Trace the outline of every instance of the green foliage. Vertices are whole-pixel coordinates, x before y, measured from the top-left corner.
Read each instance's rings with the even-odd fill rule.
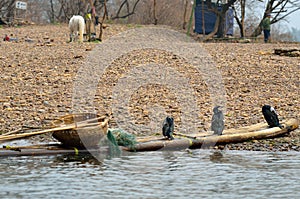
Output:
[[[101,43],[101,41],[97,39],[90,41],[93,43],[97,43],[95,44]]]
[[[113,20],[109,19],[108,19],[104,22],[107,24],[113,24],[115,22]]]
[[[135,24],[129,23],[125,25],[129,28],[140,28],[144,27],[144,26],[140,24]]]
[[[51,23],[54,25],[61,25],[61,23],[56,21]]]

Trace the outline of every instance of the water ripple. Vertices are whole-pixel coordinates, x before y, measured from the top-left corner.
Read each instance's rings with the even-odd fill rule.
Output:
[[[300,194],[300,153],[292,152],[278,152],[274,153],[241,151],[225,151],[193,150],[195,151],[166,152],[168,151],[123,154],[125,155],[117,158],[105,159],[102,163],[91,157],[58,156],[20,157],[0,158],[0,174],[2,181],[0,189],[0,198],[81,198],[85,197],[94,198],[198,198],[202,197],[209,198],[253,198],[298,198]]]

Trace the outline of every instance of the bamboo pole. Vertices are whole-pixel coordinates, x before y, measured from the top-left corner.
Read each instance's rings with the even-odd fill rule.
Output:
[[[167,140],[165,138],[156,136],[149,136],[147,137],[139,137],[135,140],[138,142],[145,142],[159,140]]]
[[[22,127],[15,130],[10,131],[6,133],[1,134],[0,136],[4,136],[13,134],[17,134],[22,132],[27,131],[31,129],[46,129],[50,127],[45,127],[31,126],[23,125]]]
[[[11,156],[29,156],[48,155],[55,155],[59,154],[72,155],[85,154],[89,154],[92,152],[103,152],[103,150],[97,149],[92,149],[94,150],[88,149],[90,150],[83,149],[79,150],[75,148],[71,149],[59,148],[48,150],[50,149],[36,149],[32,148],[30,149],[24,149],[20,151],[8,150],[2,150],[0,153],[0,157]]]
[[[24,149],[49,149],[51,147],[55,147],[57,148],[62,146],[61,143],[54,143],[52,144],[39,144],[35,145],[21,146],[12,146],[4,145],[3,148],[0,148],[0,151],[7,150],[14,150],[16,151]]]
[[[194,136],[191,134],[185,135],[187,134],[178,133],[174,132],[173,135],[180,137],[182,137],[192,139],[196,139],[196,136]]]
[[[222,134],[223,135],[231,134],[242,133],[247,133],[264,129],[268,128],[268,125],[265,123],[259,123],[257,124],[251,125],[249,126],[241,127],[237,129],[225,129]],[[199,133],[193,134],[189,134],[186,136],[193,137],[204,137],[213,135],[213,132],[201,132]],[[282,123],[285,123],[287,121],[282,121]]]
[[[78,155],[93,154],[97,154],[101,155],[106,154],[111,152],[109,147],[105,146],[103,147],[91,148],[87,149],[67,148],[64,147],[60,144],[46,144],[44,145],[39,145],[23,146],[8,148],[4,148],[0,150],[0,157],[15,156],[25,156],[54,155],[63,155],[61,154],[68,155]]]
[[[22,131],[23,129],[24,128],[20,128],[15,130],[2,134],[1,135],[1,136],[5,136],[18,133]]]

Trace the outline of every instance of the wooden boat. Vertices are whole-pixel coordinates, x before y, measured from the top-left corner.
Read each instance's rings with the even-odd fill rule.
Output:
[[[0,135],[0,143],[10,140],[19,139],[36,135],[39,135],[47,133],[52,133],[53,137],[60,141],[64,145],[70,147],[75,147],[79,148],[92,147],[97,146],[97,145],[102,137],[106,136],[108,127],[108,123],[109,119],[105,116],[101,116],[91,113],[80,113],[78,114],[70,114],[59,118],[54,121],[51,128],[33,132],[28,133],[14,134],[7,133],[6,135]]]
[[[90,113],[83,113],[79,114],[72,114],[61,117],[53,122],[54,127],[61,127],[76,123],[85,121],[85,125],[81,127],[77,127],[69,129],[63,130],[54,130],[52,136],[59,141],[64,145],[70,147],[82,148],[89,147],[93,147],[97,146],[100,140],[106,135],[108,128],[108,119],[104,116],[102,117],[98,115]]]
[[[299,127],[299,121],[295,119],[291,119],[283,122],[282,123],[284,127],[282,129],[278,127],[270,128],[265,123],[261,123],[236,129],[231,129],[225,130],[221,136],[213,135],[207,132],[187,135],[177,133],[174,140],[167,140],[157,136],[137,138],[138,143],[131,147],[119,147],[124,151],[134,152],[145,151],[168,150],[180,150],[188,148],[193,149],[202,148],[206,148],[211,146],[242,142],[251,140],[268,139],[283,136]],[[19,147],[11,147],[3,149],[0,149],[0,156],[13,156],[36,155],[74,154],[96,153],[100,153],[104,151],[109,151],[109,149],[104,147],[99,148],[79,149],[72,147],[67,148],[60,144],[56,144],[54,145],[43,145]]]

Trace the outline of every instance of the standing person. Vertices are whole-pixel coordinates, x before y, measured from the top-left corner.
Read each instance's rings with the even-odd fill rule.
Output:
[[[264,35],[264,41],[266,44],[269,40],[270,36],[270,31],[271,19],[270,21],[271,15],[269,14],[267,14],[265,19],[263,20],[262,24],[262,28]]]

